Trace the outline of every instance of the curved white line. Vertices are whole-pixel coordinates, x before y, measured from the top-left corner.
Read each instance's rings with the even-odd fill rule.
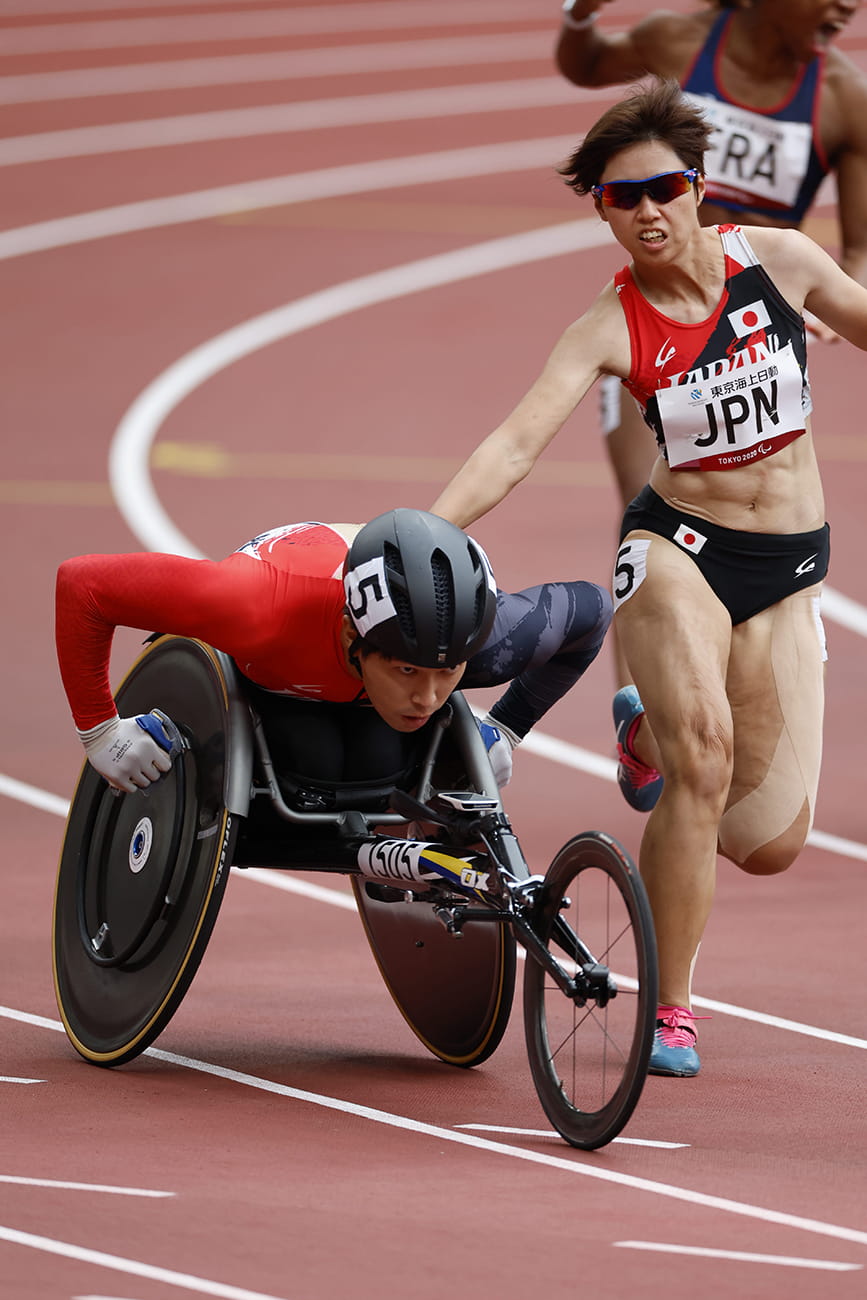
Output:
[[[467,84],[253,106],[50,131],[0,139],[0,167],[158,148],[177,148],[194,143],[328,129],[348,125],[370,124],[557,107],[574,103],[573,88],[562,78],[540,78]]]
[[[88,67],[0,76],[0,103],[15,103],[138,93],[186,88],[305,79],[427,68],[465,67],[510,62],[525,64],[543,60],[550,66],[552,40],[550,32],[540,33],[492,33],[487,35],[387,41],[237,55],[215,55],[203,58]],[[572,86],[576,100],[586,100],[599,93]]]
[[[297,36],[334,35],[377,30],[466,26],[470,25],[504,27],[510,20],[527,21],[527,0],[475,0],[471,6],[464,0],[401,0],[397,19],[394,0],[382,0],[378,3],[348,5],[323,3],[285,10],[248,10],[237,13],[150,16],[113,18],[10,27],[3,31],[3,55],[28,54],[158,46],[165,47],[182,43],[207,44]],[[539,25],[553,31],[553,25],[547,15],[539,15]]]
[[[113,440],[109,460],[110,483],[120,511],[132,532],[145,547],[200,558],[202,554],[176,527],[158,500],[149,472],[150,447],[160,427],[171,411],[204,381],[233,362],[277,340],[370,305],[517,265],[596,247],[611,239],[608,227],[593,219],[566,223],[485,242],[354,279],[282,306],[222,333],[178,360],[146,388],[124,415]]]
[[[539,168],[549,169],[575,145],[575,134],[490,144],[352,164],[269,178],[136,202],[72,215],[0,231],[0,260],[102,238],[223,216],[230,213],[284,205],[323,198]]]

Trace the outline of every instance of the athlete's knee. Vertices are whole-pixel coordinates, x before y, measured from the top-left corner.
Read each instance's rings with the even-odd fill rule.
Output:
[[[611,594],[608,589],[593,582],[582,581],[576,584],[579,592],[578,608],[585,611],[583,617],[579,617],[578,625],[572,629],[572,644],[565,648],[569,649],[578,648],[578,645],[601,645],[613,619],[613,602]]]
[[[573,662],[583,670],[595,657],[601,648],[613,617],[613,604],[611,595],[607,588],[586,580],[578,580],[573,582],[546,584],[550,593],[548,604],[552,629],[560,636],[560,644],[552,658],[563,663]],[[558,599],[556,588],[565,589],[567,600]]]
[[[733,738],[731,730],[721,719],[711,714],[701,715],[696,714],[682,729],[673,742],[668,743],[663,751],[663,763],[667,785],[685,787],[697,798],[718,804],[721,815],[730,785],[733,765]]]

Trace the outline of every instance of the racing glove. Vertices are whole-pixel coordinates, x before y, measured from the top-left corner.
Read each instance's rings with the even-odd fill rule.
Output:
[[[155,709],[149,713],[130,718],[115,717],[87,731],[78,731],[90,764],[114,789],[130,793],[140,788],[145,788],[171,769],[173,756],[181,751],[183,744],[177,727],[161,710]]]
[[[484,718],[476,720],[488,754],[497,786],[500,790],[510,782],[512,774],[512,749],[520,742],[512,734],[491,719],[488,713]]]

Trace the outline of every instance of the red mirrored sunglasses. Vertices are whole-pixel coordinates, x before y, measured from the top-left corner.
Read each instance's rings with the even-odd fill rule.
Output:
[[[654,203],[666,204],[688,192],[700,174],[698,169],[691,168],[686,170],[661,173],[644,179],[606,182],[592,187],[591,194],[605,206],[627,210],[635,208],[646,192]]]

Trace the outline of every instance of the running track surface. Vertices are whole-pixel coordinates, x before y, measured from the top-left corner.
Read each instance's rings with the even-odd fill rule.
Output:
[[[547,1132],[523,1055],[519,1004],[500,1050],[479,1070],[458,1073],[426,1057],[387,998],[340,877],[317,879],[326,895],[275,889],[286,877],[234,874],[206,958],[182,1007],[151,1053],[119,1071],[98,1071],[80,1061],[59,1029],[50,973],[50,911],[63,814],[81,760],[57,677],[52,644],[53,571],[67,554],[149,547],[221,555],[263,528],[302,518],[360,520],[398,504],[428,506],[454,465],[525,391],[555,339],[620,261],[586,206],[577,206],[552,169],[613,95],[570,89],[552,69],[557,0],[344,0],[316,5],[255,0],[90,0],[0,0],[0,165],[5,168],[0,246],[4,380],[2,499],[4,725],[0,734],[3,833],[0,1289],[10,1300],[92,1296],[147,1300],[185,1295],[321,1300],[336,1295],[578,1295],[861,1297],[866,1263],[864,925],[867,825],[863,792],[864,647],[862,357],[847,346],[813,348],[811,364],[834,545],[825,765],[815,838],[785,877],[753,881],[723,864],[695,987],[712,1019],[701,1030],[703,1072],[695,1081],[650,1080],[622,1141],[585,1156]],[[529,482],[476,528],[507,587],[565,575],[608,581],[616,502],[591,403],[570,422]],[[636,852],[642,825],[613,786],[608,652],[542,729],[566,747],[520,752],[507,806],[535,870],[576,830],[604,827]],[[860,14],[842,45],[867,67],[867,15]],[[827,193],[812,232],[833,249],[833,194]],[[117,641],[118,674],[135,654],[138,637],[124,632]],[[643,6],[620,0],[607,21],[632,22]]]

